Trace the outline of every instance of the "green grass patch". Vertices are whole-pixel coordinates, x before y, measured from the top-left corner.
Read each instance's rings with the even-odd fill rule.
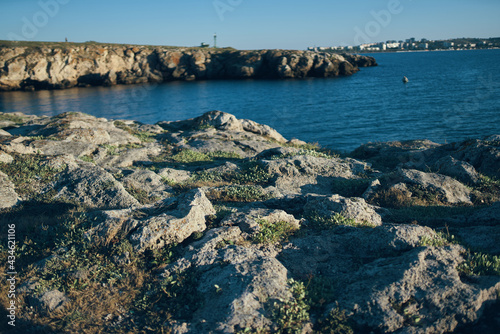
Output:
[[[321,158],[332,159],[337,158],[340,156],[333,154],[325,153],[321,151],[312,149],[308,149],[300,148],[298,152],[292,153],[283,154],[274,156],[270,159],[274,160],[290,158],[290,157],[303,155]]]
[[[344,197],[361,197],[363,193],[367,190],[372,180],[372,179],[363,178],[359,179],[352,179],[338,178],[333,181],[332,187],[332,194],[338,194]]]
[[[231,152],[217,151],[204,153],[188,149],[184,149],[170,157],[171,162],[187,164],[197,162],[211,162],[217,159],[241,159],[241,156],[235,153]]]
[[[457,269],[461,274],[470,275],[476,275],[480,276],[487,275],[495,275],[500,276],[500,256],[491,255],[479,252],[473,252],[469,250],[465,255],[465,261],[458,266]]]
[[[221,172],[217,171],[211,172],[202,171],[195,174],[190,181],[193,183],[203,183],[203,185],[220,184],[249,185],[265,185],[271,180],[272,175],[266,172],[258,162],[250,162],[243,165],[240,170],[235,171]]]
[[[81,156],[80,159],[85,162],[94,163],[94,164],[96,163],[94,159],[91,155],[84,155],[86,156]]]
[[[317,333],[340,334],[354,334],[354,331],[352,322],[347,316],[343,310],[341,310],[337,307],[330,311],[326,317],[322,319],[318,320],[318,322],[315,326],[317,329]]]
[[[102,145],[106,148],[108,156],[109,155],[119,155],[118,151],[118,147],[117,146],[105,144],[106,145]]]
[[[126,191],[135,198],[142,204],[149,204],[157,201],[161,198],[157,197],[150,197],[148,193],[144,190],[140,188],[138,188],[134,186],[130,186],[126,188]]]
[[[149,132],[145,131],[141,131],[136,128],[137,126],[138,125],[134,123],[131,127],[125,123],[121,121],[114,121],[114,125],[118,128],[123,130],[127,132],[141,140],[142,143],[154,142],[157,134]]]
[[[55,176],[65,170],[67,166],[63,165],[56,167],[50,166],[46,158],[38,154],[36,155],[13,155],[14,159],[10,164],[0,162],[0,170],[9,176],[9,179],[14,183],[17,194],[24,196],[36,197],[38,195],[40,187],[49,183],[55,180]]]
[[[29,310],[29,299],[44,292],[56,289],[64,293],[71,301],[63,310],[39,316],[39,312],[23,312],[23,319],[28,327],[22,327],[22,322],[15,324],[22,333],[35,326],[41,328],[45,327],[48,332],[86,332],[90,333],[109,332],[138,332],[147,326],[151,326],[153,332],[160,332],[166,321],[178,312],[176,308],[191,312],[181,303],[199,298],[189,286],[191,277],[176,276],[176,282],[166,281],[163,285],[159,282],[156,271],[173,261],[177,253],[174,245],[157,250],[149,250],[142,254],[138,254],[127,240],[112,239],[108,246],[100,246],[88,240],[85,235],[93,223],[93,215],[87,214],[85,208],[66,203],[49,203],[29,202],[8,210],[4,210],[0,216],[0,232],[7,234],[8,225],[15,221],[17,245],[15,265],[21,282],[37,282],[34,291],[27,294],[16,293],[16,306],[21,310]],[[119,327],[108,327],[112,323],[105,318],[109,314],[118,315],[125,311],[133,321],[124,324],[125,328]],[[8,253],[3,242],[0,246],[0,269],[5,273]],[[5,308],[9,303],[6,292],[2,289],[0,304]],[[48,259],[40,264],[40,259]]]
[[[259,225],[259,231],[253,236],[252,241],[259,244],[272,244],[284,241],[297,229],[289,223],[284,221],[280,221],[272,223],[260,218],[257,222]]]
[[[304,326],[310,319],[309,310],[310,308],[306,301],[306,290],[305,285],[301,282],[290,279],[288,282],[292,294],[292,298],[288,300],[279,300],[279,302],[274,302],[273,306],[272,317],[278,328],[276,333],[285,334],[300,334]]]
[[[308,227],[314,230],[326,230],[341,226],[364,227],[368,227],[373,228],[375,226],[368,222],[358,222],[354,219],[348,218],[339,213],[335,213],[334,215],[326,216],[321,215],[314,211],[305,215],[305,217],[308,221]]]
[[[237,153],[231,152],[220,151],[208,152],[201,152],[189,149],[183,149],[175,153],[172,153],[169,148],[167,151],[158,156],[150,157],[150,158],[156,165],[152,168],[158,169],[164,167],[182,165],[201,165],[213,162],[217,160],[236,160],[242,158]]]
[[[480,175],[480,182],[473,189],[475,190],[473,198],[473,203],[476,205],[489,205],[500,200],[500,180],[496,178],[483,175]]]
[[[265,194],[261,188],[256,186],[250,185],[235,185],[222,188],[212,189],[207,193],[207,197],[212,201],[225,202],[249,202],[262,201],[267,200],[272,198],[272,196]]]
[[[150,328],[159,330],[169,324],[169,320],[173,317],[177,319],[190,320],[194,312],[203,305],[203,298],[197,290],[198,280],[199,275],[196,270],[191,268],[184,271],[179,271],[163,279],[152,279],[144,285],[141,292],[132,303],[131,312],[134,313],[141,323],[147,324]],[[152,331],[156,333],[162,331]]]
[[[436,235],[431,237],[425,235],[421,238],[419,242],[419,246],[420,246],[443,247],[454,243],[458,243],[454,236],[450,234],[446,234],[442,232],[436,232]]]
[[[3,121],[12,122],[16,124],[23,124],[24,122],[24,118],[20,116],[14,114],[8,113],[0,113],[0,121]]]

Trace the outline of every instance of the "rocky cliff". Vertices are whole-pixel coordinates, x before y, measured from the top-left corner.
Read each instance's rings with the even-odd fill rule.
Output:
[[[500,136],[443,145],[425,141],[366,144],[345,158],[298,140],[287,140],[271,127],[215,110],[193,119],[149,125],[131,121],[114,121],[78,113],[66,113],[52,117],[39,117],[20,114],[0,114],[0,232],[0,270],[5,271],[8,264],[7,237],[15,229],[16,245],[14,267],[18,273],[15,298],[0,295],[0,306],[6,308],[16,301],[16,332],[29,332],[32,328],[49,333],[145,333],[497,333],[500,323],[500,180]]]
[[[360,67],[377,65],[374,58],[356,55],[341,55],[303,51],[269,50],[245,51],[193,48],[189,49],[157,48],[140,46],[86,45],[78,45],[71,47],[9,47],[5,46],[0,48],[0,90],[17,90],[60,89],[78,86],[128,84],[177,80],[236,79],[251,78],[270,78],[277,79],[286,78],[329,77],[354,74]]]

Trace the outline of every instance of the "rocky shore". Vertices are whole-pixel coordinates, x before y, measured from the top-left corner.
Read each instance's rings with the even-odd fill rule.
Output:
[[[47,45],[33,46],[0,46],[0,91],[24,90],[59,89],[75,87],[96,86],[106,86],[120,84],[134,84],[152,82],[156,83],[177,80],[200,80],[262,78],[273,79],[316,77],[333,77],[352,74],[358,71],[360,67],[377,66],[375,58],[357,55],[339,55],[306,51],[274,50],[241,51],[230,49],[179,48],[136,46],[80,44],[51,46]]]
[[[0,303],[6,310],[13,299],[16,306],[16,331],[29,329],[49,333],[421,333],[496,333],[500,325],[500,135],[442,145],[427,140],[366,144],[344,157],[296,139],[287,140],[271,127],[215,110],[194,119],[150,125],[124,120],[109,120],[80,113],[66,113],[52,117],[39,117],[20,114],[0,114],[0,229],[6,239],[9,224],[15,224],[15,268],[18,273],[15,298],[9,299],[7,283],[1,286]],[[0,251],[2,272],[8,271],[7,241],[2,239]]]

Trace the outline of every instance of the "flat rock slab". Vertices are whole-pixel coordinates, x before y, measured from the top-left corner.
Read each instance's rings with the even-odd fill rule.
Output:
[[[140,203],[124,189],[122,184],[117,181],[112,175],[101,168],[91,163],[82,162],[78,162],[78,167],[69,168],[66,172],[62,174],[60,179],[54,187],[57,193],[54,198],[58,198],[71,201],[75,201],[88,207],[106,209],[136,206]]]

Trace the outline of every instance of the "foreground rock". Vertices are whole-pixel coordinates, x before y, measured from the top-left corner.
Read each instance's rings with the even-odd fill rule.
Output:
[[[481,140],[473,139],[460,142],[441,145],[428,141],[409,141],[369,144],[363,145],[353,152],[354,157],[368,160],[377,168],[391,169],[397,166],[425,171],[430,168],[439,173],[453,177],[467,183],[473,184],[477,182],[478,172],[488,176],[500,178],[500,136],[489,136]]]
[[[147,249],[157,249],[169,244],[180,243],[196,232],[200,233],[206,230],[205,217],[215,213],[211,203],[207,199],[203,191],[199,190],[193,190],[177,198],[171,198],[150,207],[144,207],[139,210],[146,216],[139,220],[133,218],[133,210],[128,209],[115,211],[103,212],[104,221],[88,232],[86,236],[96,243],[107,243],[118,235],[119,237],[127,236],[137,252],[143,252]]]
[[[19,254],[19,305],[37,312],[20,313],[19,318],[27,323],[21,330],[48,323],[47,332],[81,332],[97,328],[106,332],[120,332],[227,333],[260,332],[330,333],[340,329],[362,333],[448,333],[480,328],[483,333],[495,333],[500,286],[499,207],[500,182],[496,178],[498,137],[443,145],[426,141],[368,144],[353,152],[356,158],[340,157],[297,140],[287,140],[272,128],[219,111],[211,111],[193,119],[147,125],[132,121],[113,121],[78,113],[67,113],[52,117],[0,114],[0,123],[5,133],[0,133],[0,220],[9,224],[15,220]],[[71,323],[57,320],[79,314]]]
[[[105,86],[119,84],[129,84],[178,80],[232,79],[255,78],[274,78],[335,77],[341,75],[350,75],[358,71],[359,67],[376,66],[375,60],[371,57],[355,55],[342,55],[304,51],[272,50],[246,51],[238,51],[230,49],[196,49],[180,48],[176,49],[157,47],[79,44],[60,47],[12,47],[0,46],[0,90],[11,90],[58,89],[79,86]]]

